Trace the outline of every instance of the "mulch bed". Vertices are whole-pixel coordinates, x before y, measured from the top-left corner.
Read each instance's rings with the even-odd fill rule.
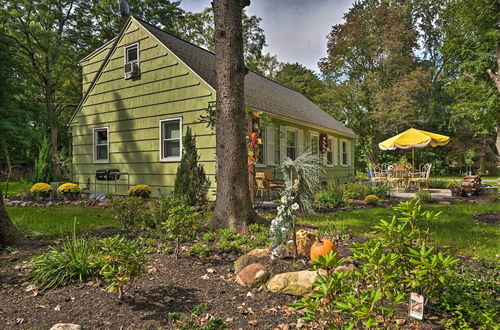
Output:
[[[473,220],[480,223],[490,225],[496,226],[500,225],[500,212],[486,212],[484,213],[479,213],[473,216]]]
[[[139,329],[176,328],[175,324],[167,320],[167,313],[178,312],[188,315],[190,310],[196,305],[208,303],[209,307],[202,317],[206,319],[211,316],[223,319],[230,329],[288,329],[296,327],[302,314],[290,308],[288,304],[296,300],[296,297],[243,287],[236,283],[232,266],[238,255],[225,254],[202,258],[191,256],[182,256],[177,259],[172,255],[152,254],[148,266],[148,274],[137,280],[134,291],[119,302],[115,295],[107,292],[105,286],[101,283],[91,282],[71,285],[46,293],[36,291],[27,281],[30,256],[41,252],[49,244],[41,241],[30,241],[10,252],[0,252],[0,318],[3,328],[12,329],[47,329],[57,323],[77,323],[88,329],[100,328],[105,329]],[[305,261],[286,258],[273,265],[273,272],[305,270],[311,266]],[[351,235],[348,239],[334,238],[339,255],[343,257],[349,256],[353,241],[360,242],[365,238]],[[437,317],[424,322],[406,321],[405,328],[434,328]]]

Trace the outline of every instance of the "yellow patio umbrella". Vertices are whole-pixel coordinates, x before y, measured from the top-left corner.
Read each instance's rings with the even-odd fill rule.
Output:
[[[379,148],[382,150],[395,150],[396,148],[405,149],[412,149],[412,165],[414,169],[414,148],[423,148],[429,145],[433,146],[431,147],[443,146],[449,143],[450,137],[442,135],[421,130],[411,128],[399,134],[384,141],[379,143]]]

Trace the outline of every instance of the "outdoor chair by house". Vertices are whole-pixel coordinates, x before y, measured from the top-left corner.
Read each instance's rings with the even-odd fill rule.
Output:
[[[270,200],[271,190],[267,181],[265,177],[265,173],[263,172],[257,172],[255,176],[256,188],[257,186],[256,193],[257,198],[260,195],[261,198],[265,198],[263,197],[266,196],[266,200]]]
[[[391,189],[398,191],[406,187],[407,179],[407,171],[405,170],[401,170],[393,168],[389,169],[388,168],[387,177],[387,182],[388,182]]]
[[[409,178],[409,185],[414,184],[418,187],[418,191],[419,189],[420,191],[422,184],[427,184],[427,188],[429,184],[429,181],[430,173],[432,166],[432,164],[424,164],[419,166],[419,171],[414,173],[412,177]]]

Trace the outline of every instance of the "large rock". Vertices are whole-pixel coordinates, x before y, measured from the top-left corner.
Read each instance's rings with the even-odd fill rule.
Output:
[[[243,255],[237,259],[234,263],[234,268],[235,274],[237,274],[246,267],[251,264],[256,263],[257,263],[258,259],[258,257],[253,255]]]
[[[271,250],[268,248],[264,248],[262,249],[255,249],[247,253],[248,255],[255,256],[259,258],[264,257],[269,257],[271,253]]]
[[[240,285],[250,287],[250,288],[257,287],[265,283],[269,276],[269,272],[267,271],[266,267],[258,263],[254,263],[249,265],[240,271],[237,276],[237,281]]]
[[[267,289],[272,292],[277,293],[283,293],[293,295],[302,296],[306,294],[312,290],[312,286],[316,279],[318,275],[318,271],[314,271],[302,270],[304,271],[290,272],[278,274],[272,277],[267,284]]]
[[[81,326],[77,324],[65,323],[58,323],[51,327],[50,330],[81,330],[82,328]]]

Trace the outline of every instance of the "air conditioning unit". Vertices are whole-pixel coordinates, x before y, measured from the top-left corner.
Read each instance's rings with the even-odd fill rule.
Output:
[[[125,79],[129,79],[134,77],[139,76],[140,72],[138,63],[136,62],[131,62],[126,64],[125,64],[124,68],[125,74]]]

